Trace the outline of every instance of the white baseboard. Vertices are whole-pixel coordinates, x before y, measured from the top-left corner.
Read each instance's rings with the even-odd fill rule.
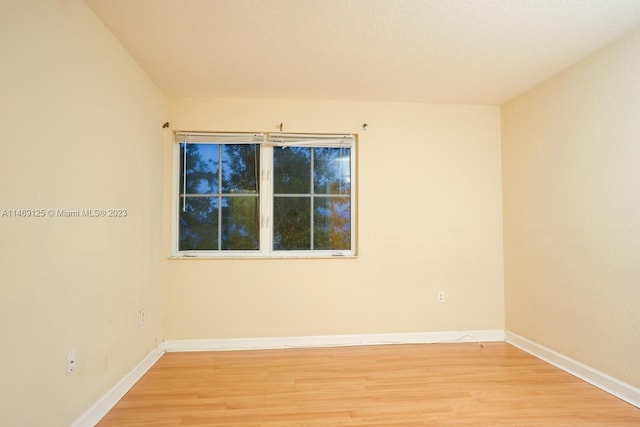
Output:
[[[137,365],[110,390],[103,396],[91,407],[72,423],[70,427],[92,427],[96,425],[118,402],[133,386],[159,359],[164,353],[163,349],[159,348],[153,350]]]
[[[245,350],[315,347],[354,346],[367,345],[426,343],[465,342],[481,342],[504,341],[505,335],[504,330],[474,330],[472,331],[455,331],[437,332],[385,334],[341,335],[250,338],[180,340],[169,340],[164,342],[163,349],[168,352]]]
[[[511,344],[589,383],[633,405],[640,408],[640,389],[635,387],[568,357],[509,331],[506,331],[506,341]]]

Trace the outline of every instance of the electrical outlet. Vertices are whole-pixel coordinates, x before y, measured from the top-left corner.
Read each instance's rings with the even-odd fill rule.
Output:
[[[445,291],[441,290],[442,291],[438,291],[438,303],[445,303]]]
[[[76,369],[76,354],[74,350],[72,350],[68,352],[67,357],[67,375],[70,375],[74,373]]]
[[[145,311],[144,309],[140,309],[139,312],[139,326],[141,326],[144,324],[145,320],[145,315],[146,317]]]

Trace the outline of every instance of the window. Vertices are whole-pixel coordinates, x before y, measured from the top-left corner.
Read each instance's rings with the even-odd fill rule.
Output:
[[[354,192],[355,140],[354,135],[318,135],[271,133],[231,134],[178,132],[176,136],[177,148],[177,207],[174,252],[178,256],[233,257],[321,257],[355,255],[355,196]]]

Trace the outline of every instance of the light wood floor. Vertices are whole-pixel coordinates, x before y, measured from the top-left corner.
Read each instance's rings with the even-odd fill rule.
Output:
[[[100,423],[99,427],[118,426],[331,427],[364,426],[406,427],[463,425],[472,426],[562,426],[585,425],[614,426],[640,426],[640,409],[606,393],[506,343],[486,343],[482,349],[478,344],[451,344],[400,345],[223,352],[166,353]]]

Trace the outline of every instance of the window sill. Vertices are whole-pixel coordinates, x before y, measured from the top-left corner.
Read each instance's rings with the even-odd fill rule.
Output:
[[[339,259],[356,259],[358,258],[357,254],[350,254],[346,255],[340,254],[317,254],[313,255],[307,254],[294,254],[280,255],[276,254],[268,255],[261,254],[257,255],[242,254],[216,255],[197,254],[190,255],[182,254],[180,255],[171,255],[167,258],[170,260],[312,260],[316,259],[320,260]]]

